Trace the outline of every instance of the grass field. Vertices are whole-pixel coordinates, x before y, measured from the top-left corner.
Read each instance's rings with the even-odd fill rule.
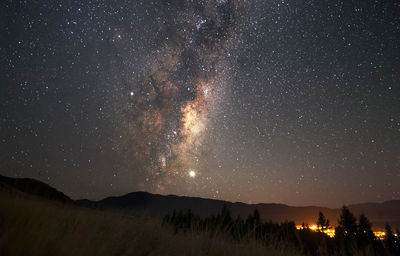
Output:
[[[86,208],[44,199],[21,193],[0,190],[0,255],[10,255],[14,256],[27,255],[54,256],[71,255],[76,256],[103,255],[107,256],[116,255],[231,255],[296,255],[287,250],[268,248],[253,241],[248,241],[239,243],[226,238],[223,234],[219,235],[204,233],[174,234],[173,230],[161,224],[161,220],[142,216],[129,216],[117,213]]]

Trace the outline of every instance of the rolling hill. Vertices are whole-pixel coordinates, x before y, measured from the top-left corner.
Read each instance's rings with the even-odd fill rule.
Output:
[[[81,205],[121,211],[125,213],[145,215],[160,217],[170,214],[175,210],[180,211],[185,211],[190,209],[197,214],[204,216],[217,213],[225,204],[229,208],[233,216],[239,215],[245,218],[256,209],[260,212],[261,218],[266,221],[271,220],[271,221],[282,222],[286,220],[295,221],[297,224],[306,223],[310,224],[315,223],[319,211],[323,212],[333,225],[336,225],[336,221],[340,214],[340,209],[333,209],[325,207],[311,206],[298,207],[272,203],[248,204],[237,202],[236,203],[220,200],[181,196],[152,194],[147,192],[135,192],[120,196],[108,197],[98,201],[93,201],[85,199],[73,201],[67,196],[48,185],[39,181],[32,179],[22,179],[5,177],[0,175],[0,186],[19,190],[31,194],[65,202],[74,202]],[[400,200],[393,200],[380,203],[368,203],[349,205],[350,210],[356,215],[363,213],[371,220],[376,229],[382,229],[387,222],[393,227],[400,228]]]
[[[319,211],[323,212],[326,217],[331,220],[331,224],[336,225],[340,214],[340,209],[337,208],[333,209],[325,207],[311,206],[298,207],[272,203],[248,204],[238,202],[234,203],[226,201],[200,198],[171,195],[161,195],[144,192],[134,192],[122,196],[114,197],[109,197],[96,202],[97,205],[109,209],[115,209],[137,214],[144,214],[152,216],[163,216],[171,213],[175,210],[180,210],[184,211],[191,209],[196,213],[202,216],[206,216],[213,213],[217,213],[225,204],[230,209],[231,213],[235,216],[239,215],[245,217],[256,209],[260,212],[260,215],[263,220],[269,220],[278,222],[282,222],[286,220],[294,221],[298,224],[305,223],[312,224],[316,222]],[[394,227],[400,227],[400,200],[394,200],[381,203],[369,203],[349,205],[350,210],[357,216],[363,212],[371,220],[375,228],[383,229],[387,222]]]
[[[0,188],[7,190],[16,190],[20,191],[37,196],[44,197],[48,199],[60,201],[65,202],[72,202],[74,201],[63,193],[52,187],[47,184],[37,180],[28,178],[13,178],[5,176],[0,175]]]

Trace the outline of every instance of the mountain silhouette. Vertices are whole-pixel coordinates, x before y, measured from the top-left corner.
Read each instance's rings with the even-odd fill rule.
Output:
[[[329,219],[332,225],[336,225],[340,214],[341,209],[315,206],[289,206],[284,204],[270,203],[248,204],[237,202],[235,203],[221,200],[207,199],[195,197],[191,197],[171,195],[161,195],[144,192],[134,192],[125,195],[114,197],[109,197],[96,202],[97,205],[108,209],[120,210],[128,213],[143,214],[154,216],[163,216],[167,214],[171,214],[173,210],[184,211],[190,209],[197,214],[204,217],[218,212],[225,204],[231,212],[233,216],[239,216],[246,217],[256,209],[259,211],[261,219],[266,221],[270,220],[275,222],[294,221],[298,224],[306,223],[311,224],[315,224],[320,210]],[[375,228],[383,229],[387,222],[393,227],[400,227],[400,200],[393,200],[380,203],[368,203],[348,205],[349,209],[357,216],[363,213],[371,220]]]
[[[51,200],[55,200],[65,202],[72,202],[74,201],[63,193],[52,187],[40,181],[34,179],[26,178],[13,178],[0,175],[0,188],[7,190],[17,190],[26,193],[46,198]]]
[[[218,213],[225,204],[231,212],[233,216],[241,215],[244,219],[256,209],[259,211],[261,219],[265,221],[283,222],[284,221],[294,221],[298,224],[315,224],[320,210],[330,220],[332,225],[336,225],[340,214],[341,209],[315,206],[290,206],[283,204],[271,203],[249,204],[238,202],[231,202],[220,200],[193,197],[170,195],[162,195],[139,191],[120,196],[113,196],[97,201],[83,199],[74,201],[61,192],[42,182],[32,179],[25,179],[5,177],[0,175],[0,187],[11,189],[15,189],[20,191],[49,199],[67,202],[73,202],[80,205],[125,212],[124,213],[130,214],[147,215],[157,217],[162,217],[175,211],[186,211],[190,209],[197,214],[203,217]],[[374,226],[374,228],[383,229],[387,222],[394,228],[400,228],[400,200],[393,200],[380,203],[367,203],[348,205],[349,209],[357,216],[363,212],[370,219]]]

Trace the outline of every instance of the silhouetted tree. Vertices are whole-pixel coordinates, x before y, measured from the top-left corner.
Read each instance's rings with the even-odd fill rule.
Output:
[[[209,217],[201,218],[190,210],[185,212],[179,211],[173,211],[172,215],[168,215],[163,219],[163,223],[171,225],[175,232],[200,232],[205,231],[215,237],[222,235],[227,236],[234,240],[239,241],[253,239],[269,245],[285,248],[301,252],[305,255],[341,255],[345,256],[350,255],[383,255],[386,251],[388,255],[400,255],[398,239],[394,235],[389,225],[386,227],[388,236],[384,243],[378,240],[376,240],[371,229],[372,225],[363,213],[359,217],[359,224],[356,223],[356,219],[346,206],[343,207],[340,216],[335,238],[330,238],[325,234],[321,232],[315,232],[311,230],[303,223],[305,229],[297,230],[294,222],[288,222],[278,223],[270,221],[268,222],[262,222],[260,215],[257,209],[244,221],[239,215],[234,221],[230,212],[226,205],[215,215],[211,214]],[[317,224],[323,229],[329,227],[329,222],[320,211]]]
[[[388,224],[386,224],[385,229],[385,241],[384,241],[386,249],[393,255],[399,255],[400,251],[400,245],[398,244],[396,244],[396,238],[390,225]]]
[[[346,206],[343,206],[341,210],[341,214],[337,224],[339,224],[337,228],[338,233],[343,233],[343,237],[344,236],[350,237],[355,235],[357,231],[357,225],[355,216],[354,216]]]
[[[224,203],[222,210],[221,208],[221,212],[217,215],[217,225],[219,225],[221,230],[227,231],[231,226],[232,224],[232,220],[230,212],[226,205]]]
[[[257,209],[255,209],[253,213],[249,215],[246,221],[246,226],[249,230],[253,230],[257,227],[256,226],[260,225],[261,222],[260,215]]]
[[[322,212],[319,212],[319,216],[317,222],[317,226],[321,228],[323,231],[329,228],[330,222],[327,218],[326,220],[326,218]]]
[[[373,242],[375,238],[374,234],[372,230],[372,225],[371,223],[364,214],[361,214],[359,217],[359,222],[356,236],[358,243],[359,246],[364,247]]]
[[[338,249],[340,255],[353,255],[353,251],[356,244],[355,237],[357,230],[357,225],[355,217],[346,206],[343,206],[341,210],[341,214],[338,221],[338,225],[335,230],[335,240],[337,244],[336,246]]]
[[[232,234],[234,239],[239,240],[244,236],[245,232],[245,228],[243,219],[242,219],[239,215],[235,221],[234,220],[232,231],[231,229],[231,234]]]

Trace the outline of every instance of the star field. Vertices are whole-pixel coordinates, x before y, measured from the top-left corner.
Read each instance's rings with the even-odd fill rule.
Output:
[[[0,5],[0,123],[0,174],[18,177],[32,177],[48,183],[72,197],[95,199],[141,190],[157,193],[196,196],[246,202],[278,202],[296,205],[338,206],[342,204],[400,199],[400,15],[400,4],[396,1],[317,1],[301,0],[281,1],[209,0],[99,1],[3,1]]]

